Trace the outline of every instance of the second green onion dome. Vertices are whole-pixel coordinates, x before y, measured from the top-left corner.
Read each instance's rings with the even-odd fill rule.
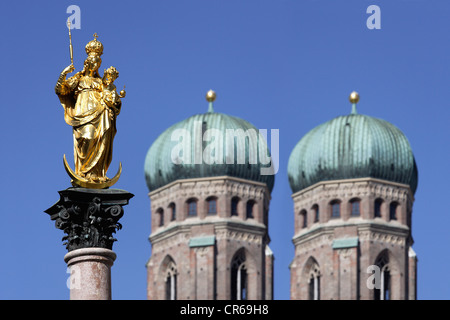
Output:
[[[376,178],[409,185],[414,194],[418,183],[418,172],[413,152],[405,135],[394,125],[384,120],[356,113],[356,105],[360,96],[354,91],[350,97],[353,107],[352,114],[338,117],[318,126],[307,133],[295,146],[290,156],[288,164],[288,175],[291,188],[294,193],[322,181],[369,177]]]
[[[173,125],[161,134],[155,141],[147,152],[144,168],[147,185],[150,191],[155,190],[176,180],[220,176],[230,176],[265,183],[271,193],[274,185],[274,174],[261,174],[261,169],[271,167],[270,153],[266,142],[259,134],[258,129],[248,122],[242,119],[221,113],[214,112],[213,105],[216,95],[211,89],[205,97],[209,103],[209,109],[207,113],[195,115]],[[227,134],[232,133],[239,135],[227,140]],[[206,136],[211,133],[210,139]],[[216,140],[218,144],[214,144]]]

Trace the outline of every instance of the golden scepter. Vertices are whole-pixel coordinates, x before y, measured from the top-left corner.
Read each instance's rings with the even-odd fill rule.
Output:
[[[71,27],[70,18],[67,19],[67,24],[69,31],[69,39],[70,43],[69,45],[70,53],[71,63],[73,66],[73,49],[71,37]]]

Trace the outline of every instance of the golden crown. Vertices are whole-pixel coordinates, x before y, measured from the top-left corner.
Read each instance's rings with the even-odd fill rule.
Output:
[[[101,42],[97,40],[98,35],[96,33],[92,36],[94,36],[94,40],[90,41],[86,46],[85,48],[86,52],[89,56],[98,56],[102,55],[103,51],[103,46]]]

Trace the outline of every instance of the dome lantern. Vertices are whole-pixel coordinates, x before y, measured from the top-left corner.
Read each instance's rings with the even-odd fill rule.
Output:
[[[206,95],[206,99],[209,103],[208,113],[209,112],[214,112],[213,103],[215,101],[216,97],[216,93],[212,89],[208,91]]]
[[[349,99],[350,103],[351,101],[352,106],[352,110],[351,114],[357,114],[356,104],[359,102],[359,94],[355,91],[354,91],[350,94]]]

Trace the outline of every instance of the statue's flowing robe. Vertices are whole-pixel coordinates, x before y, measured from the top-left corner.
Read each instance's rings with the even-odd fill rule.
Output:
[[[76,74],[76,75],[64,81],[56,92],[65,111],[64,116],[66,123],[73,127],[74,151],[75,173],[80,176],[89,178],[94,174],[98,177],[106,177],[106,173],[112,159],[112,150],[113,140],[116,133],[115,117],[110,118],[108,109],[102,98],[102,90],[103,86],[101,77],[93,77]]]

